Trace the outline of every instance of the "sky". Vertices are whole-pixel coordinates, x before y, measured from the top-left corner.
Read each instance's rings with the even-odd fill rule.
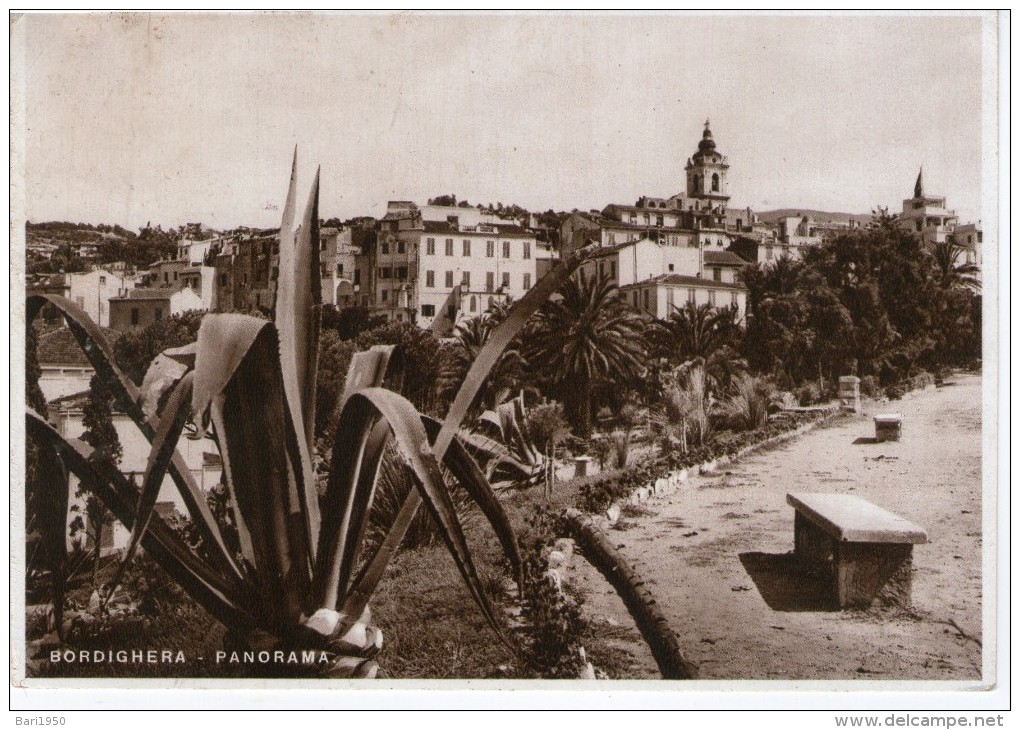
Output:
[[[923,164],[927,194],[945,195],[963,222],[982,217],[982,18],[977,16],[630,15],[260,14],[51,14],[23,16],[12,28],[16,95],[23,94],[24,207],[27,219],[117,223],[130,228],[202,222],[215,228],[278,225],[294,148],[298,149],[299,189],[305,192],[320,165],[322,217],[383,216],[388,199],[417,201],[450,192],[473,203],[516,203],[532,210],[600,209],[610,203],[632,204],[641,195],[665,197],[683,190],[685,161],[695,152],[707,117],[720,151],[729,158],[731,206],[766,210],[783,207],[866,213],[880,205],[898,212]]]

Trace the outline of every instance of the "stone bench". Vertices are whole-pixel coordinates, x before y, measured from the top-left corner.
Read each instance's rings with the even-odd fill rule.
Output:
[[[795,508],[795,553],[800,564],[810,573],[822,576],[831,589],[833,603],[837,608],[868,607],[879,596],[884,603],[910,605],[913,545],[927,542],[926,532],[920,527],[861,498],[852,495],[816,493],[787,494],[787,502]]]
[[[902,428],[902,418],[900,414],[896,413],[889,414],[879,414],[874,417],[876,442],[893,441],[899,441],[901,436]]]

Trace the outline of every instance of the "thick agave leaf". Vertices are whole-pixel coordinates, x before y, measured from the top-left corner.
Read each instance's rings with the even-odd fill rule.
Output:
[[[316,568],[312,602],[319,607],[337,605],[350,581],[350,574],[364,539],[368,515],[374,496],[385,447],[390,437],[389,425],[380,419],[374,409],[362,407],[356,410],[336,433],[329,478],[324,499],[323,527],[320,538],[320,567]],[[354,354],[348,370],[344,390],[338,405],[338,423],[344,406],[352,394],[363,388],[381,386],[386,378],[394,349],[393,345],[381,345]]]
[[[381,388],[366,388],[352,395],[344,409],[338,429],[338,441],[333,450],[342,449],[345,435],[350,433],[347,424],[364,422],[361,413],[369,406],[376,411],[389,426],[398,452],[414,472],[419,494],[440,528],[440,532],[460,571],[472,595],[492,627],[499,633],[500,629],[483,590],[472,560],[455,508],[445,486],[439,464],[430,450],[429,440],[419,414],[410,402],[398,394]],[[335,555],[332,559],[322,554],[315,574],[333,569],[339,561]],[[315,598],[325,600],[325,594],[318,594]]]
[[[335,608],[342,602],[366,530],[368,514],[374,498],[384,451],[390,435],[390,426],[367,401],[359,399],[342,411],[333,448],[329,479],[323,501],[323,520],[318,558],[313,581],[313,604],[317,607]]]
[[[378,387],[382,385],[386,377],[395,346],[391,345],[376,345],[365,351],[361,351],[354,354],[351,360],[346,377],[344,390],[340,399],[339,408],[341,409],[351,395],[355,392],[366,387]]]
[[[128,546],[123,555],[119,569],[109,588],[110,596],[122,580],[123,572],[132,559],[141,540],[151,521],[166,472],[187,419],[192,389],[193,373],[188,373],[175,388],[155,436],[145,472],[130,540]]]
[[[152,442],[158,425],[156,418],[147,418],[139,404],[140,391],[116,365],[112,352],[100,329],[81,308],[66,298],[55,295],[33,295],[27,298],[27,321],[29,325],[45,303],[51,304],[60,311],[90,363],[113,394],[118,407],[131,418],[145,437]],[[170,465],[169,472],[203,540],[208,546],[210,557],[221,570],[239,578],[242,573],[227,549],[206,501],[204,494],[195,482],[181,455],[175,452]]]
[[[292,176],[280,232],[280,256],[274,317],[280,341],[280,361],[288,407],[299,434],[299,452],[304,490],[298,497],[304,502],[303,517],[314,555],[319,523],[318,505],[311,455],[314,445],[315,402],[321,309],[321,288],[319,263],[318,199],[319,191],[319,175],[318,170],[300,226],[294,227],[295,168],[292,168]]]
[[[165,352],[157,355],[146,371],[140,390],[139,404],[146,418],[150,420],[155,419],[158,415],[157,411],[159,402],[167,391],[175,385],[184,375],[189,367],[176,359],[169,356]]]
[[[196,423],[211,405],[227,484],[235,505],[237,521],[247,532],[259,600],[259,619],[271,630],[297,621],[302,612],[302,600],[307,592],[310,576],[310,553],[303,506],[304,477],[300,465],[300,439],[286,401],[276,328],[270,322],[234,313],[206,315],[199,330],[191,414]]]
[[[206,564],[195,555],[181,537],[163,521],[158,513],[153,515],[148,529],[142,539],[143,548],[167,573],[218,619],[230,626],[254,627],[254,618],[242,607],[251,602],[243,585]],[[131,529],[134,523],[137,490],[123,475],[115,471],[97,473],[89,460],[93,449],[81,441],[64,439],[53,427],[31,409],[26,409],[26,430],[56,449],[67,469],[77,475],[85,489],[99,498],[121,523]]]

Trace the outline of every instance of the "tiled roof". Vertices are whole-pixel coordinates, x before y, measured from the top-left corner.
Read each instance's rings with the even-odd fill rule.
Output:
[[[61,327],[39,335],[37,349],[37,355],[39,364],[89,367],[90,364],[74,336],[68,327]],[[106,328],[100,328],[111,346],[120,334],[119,332]]]
[[[746,291],[746,287],[741,284],[717,281],[694,276],[675,274],[665,274],[643,281],[619,287],[622,290],[652,284],[676,285],[701,288],[719,289],[733,291]]]
[[[705,251],[704,256],[704,261],[706,265],[718,265],[743,266],[748,263],[738,255],[730,251]]]

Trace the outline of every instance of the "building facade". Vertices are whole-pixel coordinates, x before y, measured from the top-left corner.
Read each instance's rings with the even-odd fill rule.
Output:
[[[446,335],[462,320],[479,315],[496,303],[519,299],[537,282],[541,261],[549,262],[554,256],[548,246],[539,246],[535,232],[478,209],[442,206],[426,206],[420,209],[405,201],[393,201],[380,224],[380,231],[374,247],[367,254],[368,262],[363,300],[373,313],[386,316],[390,321],[408,321]],[[445,214],[445,220],[435,219]]]
[[[206,309],[201,297],[193,288],[181,285],[176,289],[166,289],[138,288],[130,290],[122,297],[116,297],[110,300],[110,325],[111,329],[121,332],[143,329],[167,317],[190,311],[202,311]]]

